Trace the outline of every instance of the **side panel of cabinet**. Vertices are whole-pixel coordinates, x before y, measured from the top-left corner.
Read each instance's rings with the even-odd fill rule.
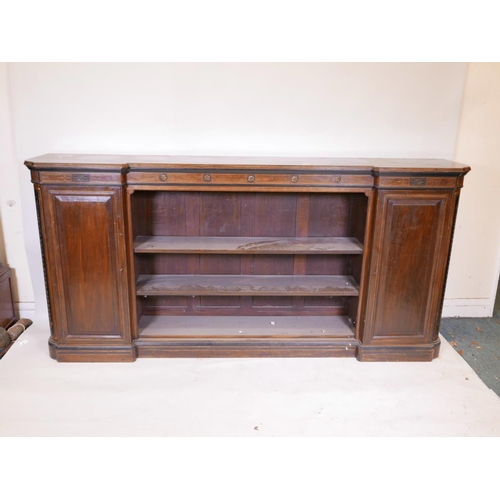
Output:
[[[396,346],[429,344],[434,341],[442,303],[447,262],[450,246],[456,198],[453,191],[406,191],[379,191],[373,241],[372,265],[370,271],[369,297],[366,318],[366,325],[362,341],[364,345]]]
[[[121,188],[87,188],[41,187],[42,227],[45,257],[47,261],[47,281],[54,341],[59,345],[69,344],[86,345],[105,345],[130,344],[130,328],[126,257],[123,212],[123,201]]]

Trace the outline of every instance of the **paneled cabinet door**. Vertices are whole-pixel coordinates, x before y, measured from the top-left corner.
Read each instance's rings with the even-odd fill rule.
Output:
[[[435,339],[442,306],[447,261],[449,253],[456,199],[454,191],[386,191],[380,190],[378,196],[370,274],[369,293],[363,342],[367,345],[396,345],[429,344]]]
[[[109,345],[130,343],[130,326],[128,300],[127,271],[123,211],[123,200],[121,188],[86,188],[42,187],[42,230],[47,273],[47,289],[50,299],[51,320],[54,340],[59,344]]]

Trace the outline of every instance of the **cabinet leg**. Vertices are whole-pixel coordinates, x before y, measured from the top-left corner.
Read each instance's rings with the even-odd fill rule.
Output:
[[[440,340],[438,339],[431,344],[421,345],[393,346],[386,346],[360,345],[358,348],[357,359],[360,361],[402,361],[406,362],[411,361],[415,361],[419,362],[430,361],[438,357],[440,349]]]
[[[80,346],[58,345],[49,339],[49,352],[51,357],[59,362],[132,362],[136,360],[137,355],[135,346]]]

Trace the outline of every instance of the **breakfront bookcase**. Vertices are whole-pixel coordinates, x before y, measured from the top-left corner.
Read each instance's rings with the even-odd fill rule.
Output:
[[[191,357],[310,356],[355,357],[362,361],[430,361],[439,354],[438,331],[459,194],[468,166],[445,160],[150,156],[81,155],[49,154],[26,161],[34,183],[51,328],[50,355],[59,361],[133,361],[138,357]]]

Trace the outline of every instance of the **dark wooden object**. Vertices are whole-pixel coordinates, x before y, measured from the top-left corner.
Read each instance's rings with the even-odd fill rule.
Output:
[[[129,156],[102,155],[46,155],[24,162],[31,170],[36,196],[52,333],[49,343],[51,356],[61,361],[134,361],[136,357],[261,356],[353,356],[366,361],[431,361],[439,352],[438,328],[459,194],[468,166],[442,160]]]
[[[17,315],[15,310],[12,287],[12,277],[10,268],[6,267],[0,262],[0,327],[7,329],[17,321]]]
[[[4,356],[13,344],[16,339],[20,337],[20,335],[24,333],[27,328],[32,325],[32,320],[23,318],[17,321],[7,330],[0,326],[0,359]]]
[[[15,309],[12,286],[12,277],[10,268],[7,267],[0,263],[0,360],[10,347],[13,340],[7,331],[18,319]]]

